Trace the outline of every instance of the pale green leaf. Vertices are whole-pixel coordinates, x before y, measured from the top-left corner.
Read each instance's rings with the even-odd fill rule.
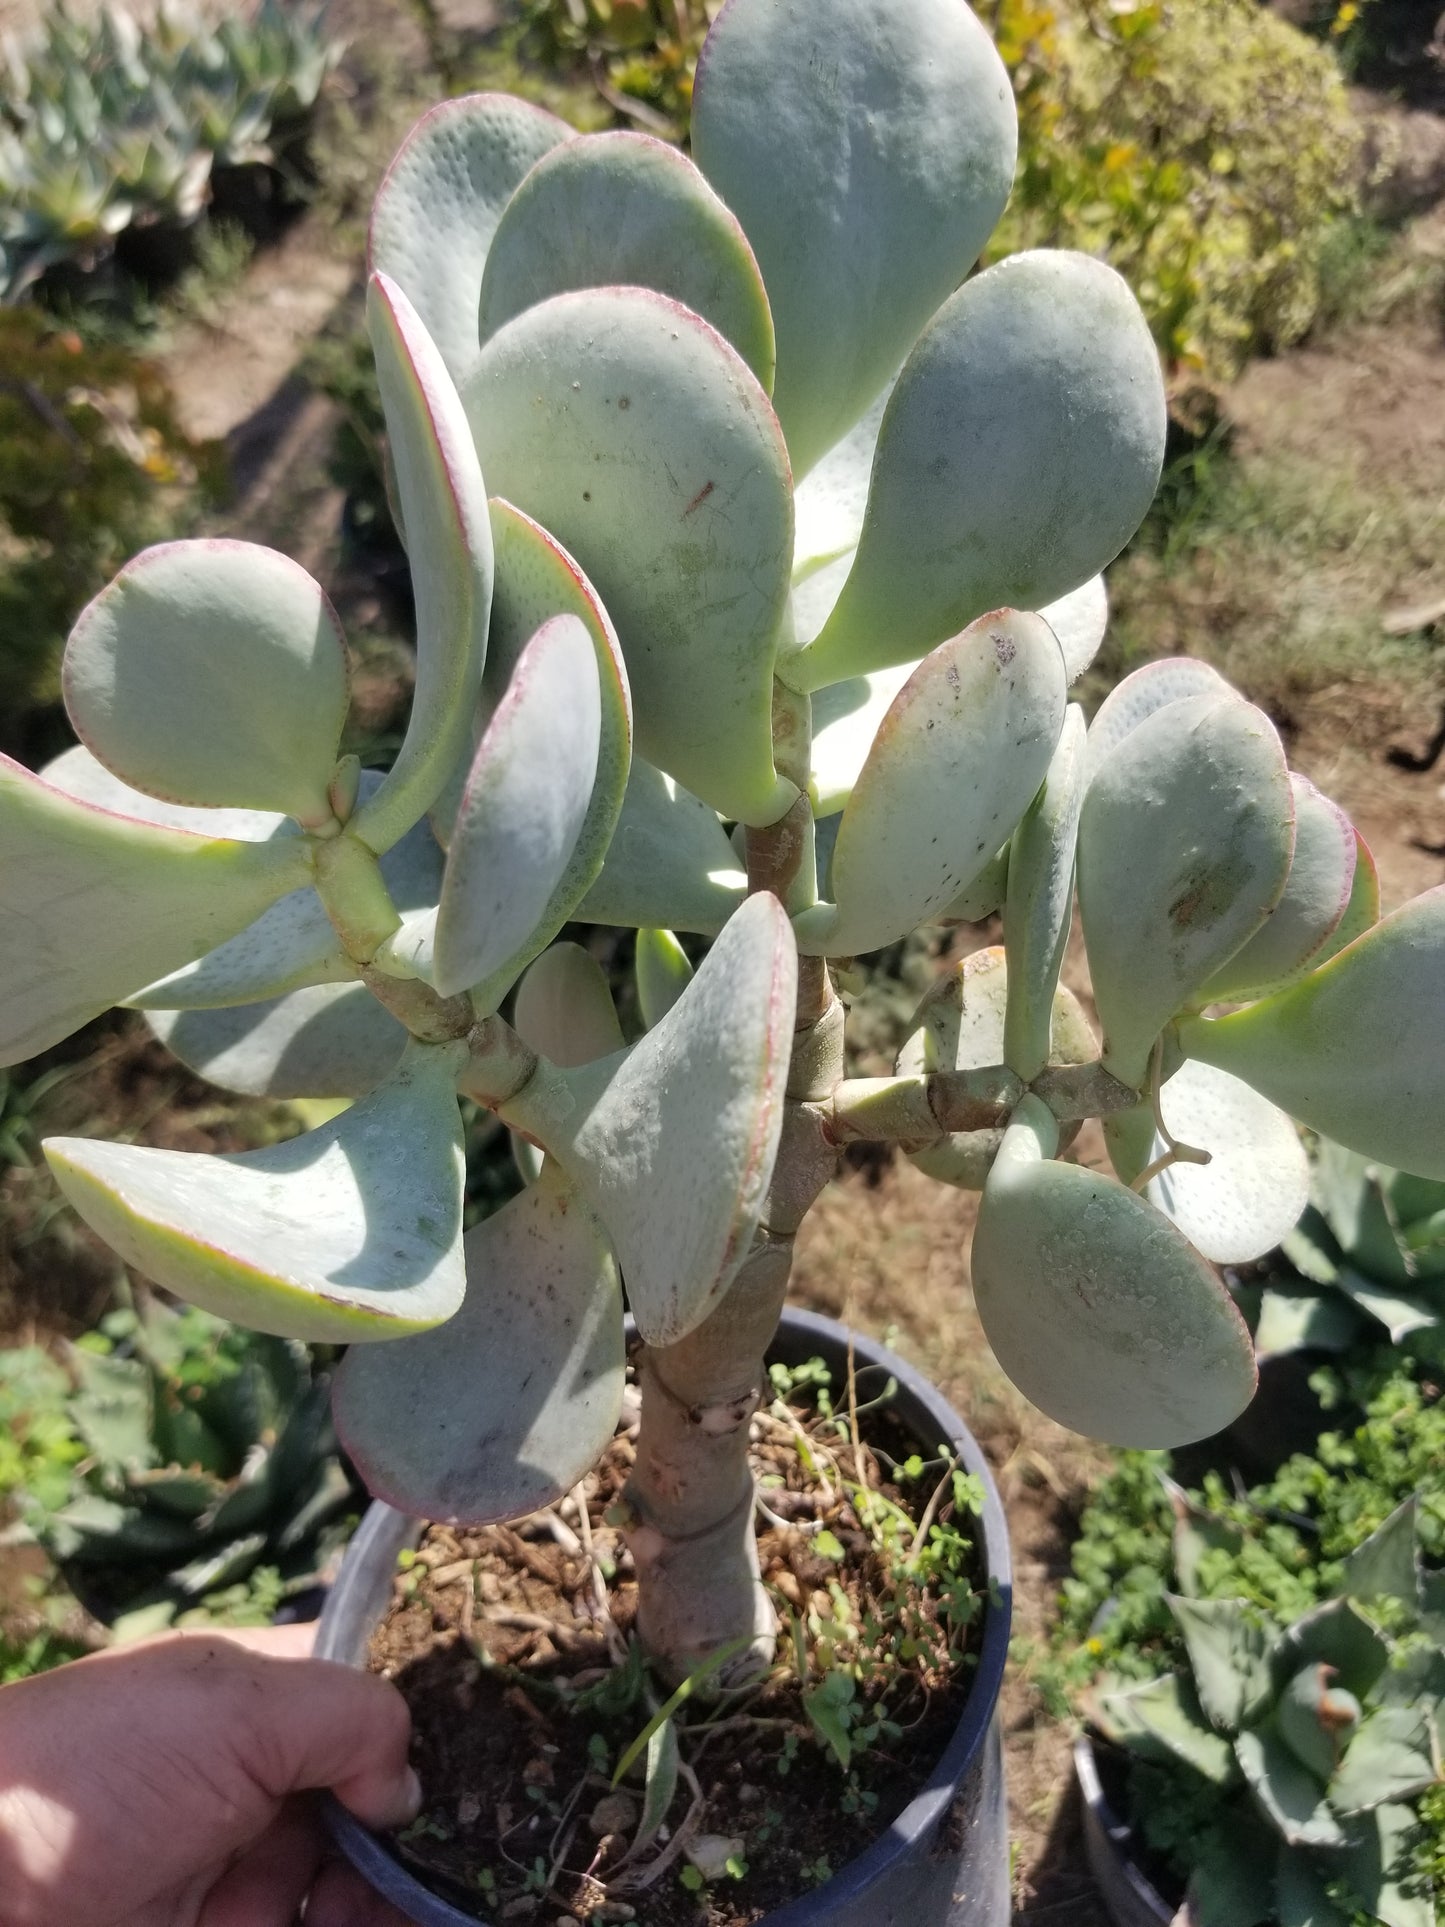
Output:
[[[1085,724],[1082,710],[1071,704],[1042,787],[1011,838],[1004,920],[1008,989],[1004,1060],[1026,1085],[1043,1070],[1049,1059],[1054,1000],[1071,926],[1076,840],[1085,782]]]
[[[1310,1177],[1308,1160],[1299,1132],[1289,1118],[1239,1079],[1194,1061],[1184,1062],[1158,1095],[1164,1122],[1176,1140],[1210,1154],[1208,1165],[1180,1161],[1152,1178],[1146,1195],[1173,1221],[1205,1257],[1218,1264],[1240,1264],[1260,1258],[1288,1235],[1308,1203]],[[1118,1133],[1108,1134],[1116,1170],[1130,1184],[1147,1163],[1165,1154],[1166,1142],[1152,1129],[1152,1115],[1141,1107],[1149,1123],[1144,1156],[1120,1156]]]
[[[1192,1683],[1171,1673],[1146,1684],[1098,1695],[1093,1703],[1100,1727],[1109,1739],[1148,1759],[1181,1762],[1215,1785],[1224,1786],[1236,1777],[1236,1765],[1230,1743],[1208,1725]]]
[[[1037,611],[1054,631],[1064,659],[1067,679],[1070,685],[1076,682],[1094,661],[1106,632],[1109,611],[1106,584],[1101,573]]]
[[[1186,1053],[1233,1072],[1304,1123],[1362,1154],[1423,1177],[1445,1178],[1445,885],[1415,898],[1290,989],[1218,1020],[1190,1019],[1180,1025],[1180,1041]]]
[[[370,1491],[403,1511],[447,1524],[474,1526],[522,1516],[559,1501],[590,1470],[612,1438],[621,1409],[624,1380],[623,1307],[616,1266],[596,1217],[550,1165],[533,1184],[465,1236],[466,1294],[461,1309],[438,1330],[349,1351],[335,1379],[332,1407],[342,1444]]]
[[[321,588],[301,566],[275,551],[246,542],[212,539],[162,544],[134,558],[82,613],[67,644],[62,670],[66,705],[77,733],[102,762],[130,785],[184,805],[285,812],[312,828],[332,820],[328,790],[349,700],[345,642],[336,616]]]
[[[772,320],[757,263],[737,220],[690,161],[670,145],[642,133],[616,132],[582,137],[559,145],[535,164],[505,208],[488,253],[480,294],[480,332],[483,342],[525,310],[554,295],[583,288],[624,285],[647,287],[676,299],[716,328],[740,354],[766,391],[772,388],[775,352]]]
[[[1015,255],[964,284],[931,321],[900,372],[881,425],[864,526],[849,579],[821,633],[782,665],[786,681],[806,689],[918,656],[983,613],[1001,607],[1037,610],[1087,582],[1124,547],[1150,505],[1162,463],[1165,423],[1163,385],[1152,337],[1128,287],[1106,264],[1084,254],[1042,252]]]
[[[1306,1848],[1283,1845],[1280,1850],[1276,1882],[1276,1897],[1280,1927],[1351,1927],[1351,1913],[1331,1899],[1328,1888],[1337,1877],[1338,1863]]]
[[[111,813],[68,796],[7,758],[0,757],[0,1061],[9,1065],[41,1051],[149,983],[229,939],[309,877],[309,852],[303,839],[282,835],[267,843],[214,839]]]
[[[591,804],[601,731],[601,702],[593,640],[577,617],[563,614],[543,623],[523,652],[478,748],[451,832],[436,930],[433,976],[437,991],[445,997],[473,986],[478,1012],[489,1015],[518,973],[567,919],[591,878],[572,861]]]
[[[162,1011],[213,1009],[280,998],[304,986],[353,982],[357,973],[312,885],[285,896],[236,937],[124,1000],[133,1007]],[[436,906],[441,890],[442,854],[425,820],[420,821],[380,859],[381,876],[402,916]],[[376,772],[362,771],[359,794],[364,801],[383,780]]]
[[[147,1021],[161,1042],[196,1074],[227,1089],[247,1095],[277,1098],[350,1098],[365,1095],[391,1074],[399,1064],[408,1034],[362,984],[327,983],[298,989],[265,1001],[215,1009],[146,1009]]]
[[[1346,913],[1352,895],[1356,860],[1356,836],[1346,814],[1304,777],[1291,774],[1295,816],[1295,843],[1285,888],[1265,924],[1198,993],[1199,1003],[1247,1001],[1282,987],[1320,957]]]
[[[76,745],[45,764],[39,772],[41,780],[68,796],[119,815],[212,838],[223,838],[263,843],[277,836],[294,836],[299,833],[294,823],[282,812],[186,806],[155,797],[131,787],[103,765],[84,745]]]
[[[810,792],[816,816],[825,818],[845,808],[889,709],[918,666],[910,662],[831,684],[812,697],[813,731]]]
[[[681,945],[671,931],[664,929],[640,929],[637,934],[634,968],[639,1007],[646,1027],[652,1028],[665,1016],[686,989],[694,974],[692,965]]]
[[[1002,1064],[1009,977],[1003,947],[991,947],[968,955],[935,981],[919,1005],[896,1063],[899,1076],[921,1076],[939,1070],[971,1070]],[[931,1178],[971,1190],[981,1190],[1003,1138],[1003,1127],[952,1134],[912,1154],[912,1161]],[[1073,1064],[1091,1061],[1097,1054],[1096,1042],[1074,993],[1061,985],[1054,995],[1050,1057],[1054,1063]]]
[[[1413,1494],[1393,1510],[1381,1525],[1346,1558],[1340,1589],[1347,1597],[1367,1601],[1384,1596],[1398,1600],[1413,1612],[1419,1609],[1420,1599],[1421,1565],[1418,1535],[1418,1497]]]
[[[1410,1805],[1387,1803],[1370,1815],[1367,1823],[1356,1823],[1348,1850],[1342,1858],[1347,1883],[1374,1913],[1382,1927],[1438,1927],[1437,1894],[1433,1896],[1415,1868],[1416,1850],[1420,1837],[1420,1819]]]
[[[1164,1026],[1265,920],[1285,884],[1293,842],[1293,805],[1283,749],[1267,716],[1236,698],[1203,695],[1170,704],[1137,725],[1093,773],[1085,799],[1079,832],[1078,891],[1095,998],[1104,1033],[1104,1064],[1124,1081],[1142,1089],[1153,1045]]]
[[[1209,695],[1220,697],[1237,693],[1211,665],[1194,657],[1165,658],[1144,665],[1115,684],[1090,723],[1088,747],[1090,779],[1098,771],[1104,760],[1132,731],[1162,708],[1194,696]]]
[[[1273,1663],[1277,1686],[1281,1688],[1302,1667],[1318,1661],[1332,1668],[1341,1687],[1363,1702],[1386,1670],[1390,1651],[1375,1626],[1346,1598],[1333,1598],[1306,1613],[1291,1625],[1274,1650]]]
[[[565,1069],[614,1055],[624,1048],[624,1039],[605,970],[591,954],[575,943],[556,943],[542,953],[528,969],[518,988],[513,1024],[526,1043]]]
[[[1008,76],[984,28],[961,0],[834,0],[828,7],[799,7],[790,0],[730,0],[707,38],[695,80],[691,133],[698,164],[741,220],[760,261],[777,329],[777,400],[796,472],[801,475],[846,432],[898,366],[922,326],[973,265],[1004,207],[1012,177],[1018,138]]]
[[[473,370],[479,353],[478,310],[487,254],[504,209],[533,164],[573,134],[571,128],[551,114],[511,95],[483,92],[444,102],[429,111],[413,128],[389,167],[373,205],[369,238],[370,268],[389,277],[404,289],[459,387]]]
[[[1261,1610],[1243,1599],[1208,1599],[1169,1594],[1167,1602],[1184,1640],[1203,1713],[1217,1730],[1233,1734],[1253,1721],[1268,1704],[1273,1689],[1269,1659],[1274,1640],[1269,1622]]]
[[[1347,1836],[1325,1802],[1323,1782],[1301,1765],[1277,1731],[1268,1726],[1242,1733],[1236,1741],[1236,1752],[1242,1771],[1262,1810],[1289,1846],[1342,1847]]]
[[[771,731],[773,660],[787,593],[793,531],[787,454],[765,395],[737,353],[691,311],[649,290],[606,288],[559,295],[522,314],[491,338],[464,396],[490,486],[554,533],[595,583],[620,636],[635,707],[638,749],[718,809],[737,819],[767,824],[785,811],[795,792],[773,769]]]
[[[830,869],[834,901],[800,913],[795,922],[804,954],[852,955],[879,949],[945,909],[987,867],[1043,782],[1062,727],[1066,698],[1062,660],[1053,634],[1036,615],[1007,611],[989,617],[937,648],[918,665],[881,723],[840,824]]]
[[[1274,1838],[1262,1820],[1235,1802],[1194,1845],[1185,1905],[1170,1927],[1262,1927],[1275,1921]]]
[[[1013,1117],[985,1186],[972,1255],[975,1296],[985,1332],[1002,1368],[1027,1396],[1058,1422],[1113,1444],[1158,1447],[1209,1436],[1234,1419],[1254,1395],[1255,1367],[1247,1327],[1215,1274],[1169,1221],[1148,1202],[1101,1174],[1051,1160],[1058,1130],[1042,1101],[1027,1095]]]
[[[1372,852],[1357,828],[1354,832],[1355,846],[1355,865],[1350,899],[1343,916],[1314,963],[1319,966],[1378,923],[1382,911],[1378,871]]]
[[[695,1327],[719,1301],[748,1253],[771,1178],[778,1145],[795,1016],[796,962],[791,930],[777,900],[762,894],[750,897],[730,920],[686,991],[661,1022],[627,1053],[567,1072],[542,1070],[500,1113],[505,1122],[542,1144],[598,1211],[617,1253],[639,1332],[650,1346],[671,1344]]]
[[[403,525],[406,529],[416,620],[416,676],[411,711],[401,748],[377,793],[362,804],[352,822],[353,833],[381,854],[432,807],[470,739],[486,649],[494,573],[493,541],[483,476],[460,399],[443,360],[403,290],[378,273],[368,285],[367,318]]]
[[[1286,1685],[1278,1701],[1275,1716],[1276,1728],[1297,1759],[1320,1779],[1328,1782],[1339,1764],[1342,1752],[1360,1726],[1361,1708],[1354,1696],[1333,1685],[1333,1668],[1316,1661],[1297,1672]],[[1332,1791],[1331,1799],[1337,1811],[1349,1811],[1336,1800]]]
[[[1361,1331],[1360,1321],[1335,1291],[1290,1292],[1271,1286],[1264,1289],[1254,1335],[1257,1358],[1262,1362],[1301,1350],[1346,1351]]]
[[[381,1339],[427,1328],[452,1316],[462,1297],[461,1215],[464,1162],[455,1088],[464,1048],[413,1044],[396,1071],[375,1092],[318,1130],[261,1150],[218,1157],[85,1139],[53,1138],[43,1148],[61,1189],[87,1223],[129,1264],[175,1295],[258,1330],[325,1343]]]
[[[715,936],[742,902],[747,877],[715,811],[644,759],[633,757],[617,826],[600,873],[575,913],[581,920],[634,927],[663,927]]]
[[[1329,1799],[1337,1814],[1349,1815],[1373,1809],[1389,1801],[1403,1801],[1431,1786],[1437,1780],[1436,1751],[1439,1742],[1428,1705],[1385,1704],[1370,1711],[1354,1732],[1329,1787]]]

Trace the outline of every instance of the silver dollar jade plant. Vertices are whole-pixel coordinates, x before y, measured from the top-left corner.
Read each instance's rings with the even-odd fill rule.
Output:
[[[892,1140],[943,1181],[982,1189],[972,1277],[987,1336],[1017,1385],[1060,1422],[1120,1443],[1162,1445],[1213,1432],[1249,1401],[1255,1377],[1249,1333],[1212,1266],[1270,1248],[1303,1208],[1307,1171],[1293,1117],[1394,1168],[1445,1177],[1445,889],[1381,919],[1372,863],[1342,812],[1289,769],[1271,722],[1198,661],[1153,664],[1122,683],[1090,726],[1067,698],[1105,623],[1100,573],[1140,524],[1161,470],[1166,403],[1151,335],[1121,279],[1082,253],[1026,252],[967,279],[1009,194],[1017,132],[1006,71],[963,0],[728,0],[697,70],[692,159],[636,133],[586,136],[509,96],[448,101],[413,129],[380,188],[372,221],[369,318],[419,624],[415,706],[394,766],[378,777],[337,752],[348,700],[345,644],[321,587],[281,554],[231,540],[173,543],[138,556],[80,617],[65,656],[65,696],[80,743],[37,776],[10,762],[0,773],[1,1063],[29,1057],[117,1002],[140,1008],[183,1061],[232,1090],[359,1100],[321,1129],[264,1150],[221,1158],[70,1138],[47,1146],[73,1206],[139,1272],[212,1311],[280,1335],[351,1344],[334,1391],[339,1434],[376,1493],[431,1519],[477,1522],[524,1514],[570,1490],[610,1441],[624,1390],[624,1291],[641,1339],[642,1428],[626,1501],[643,1639],[664,1673],[743,1638],[729,1676],[766,1663],[775,1633],[754,1550],[748,1434],[800,1224],[850,1140]],[[833,966],[934,922],[1000,910],[1007,938],[929,997],[894,1078],[847,1079]],[[542,1153],[526,1191],[463,1238],[460,1090]],[[599,966],[555,935],[569,918],[636,928],[644,1035],[627,1044]],[[1058,982],[1076,885],[1104,1044]],[[1118,1180],[1059,1158],[1085,1116],[1103,1116]],[[694,975],[674,931],[715,940]]]

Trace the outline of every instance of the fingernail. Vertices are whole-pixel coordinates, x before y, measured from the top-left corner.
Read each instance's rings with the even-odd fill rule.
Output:
[[[420,1780],[414,1768],[408,1766],[403,1781],[399,1804],[401,1811],[398,1824],[407,1824],[416,1818],[422,1808],[423,1796]]]

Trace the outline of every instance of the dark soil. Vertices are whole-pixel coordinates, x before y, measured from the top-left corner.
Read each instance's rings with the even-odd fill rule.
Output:
[[[786,1634],[779,1666],[762,1686],[709,1703],[699,1694],[678,1716],[683,1772],[663,1833],[642,1854],[627,1856],[642,1798],[640,1767],[615,1794],[610,1771],[650,1716],[624,1660],[637,1592],[621,1536],[605,1519],[633,1461],[632,1420],[626,1416],[610,1454],[584,1484],[596,1570],[614,1575],[604,1593],[577,1533],[576,1496],[520,1524],[467,1531],[430,1527],[412,1567],[397,1576],[393,1607],[372,1641],[371,1666],[397,1682],[412,1708],[425,1810],[396,1844],[427,1884],[491,1919],[568,1923],[643,1918],[649,1927],[745,1927],[830,1876],[886,1828],[925,1782],[957,1723],[968,1694],[980,1597],[969,1579],[952,1625],[939,1588],[910,1584],[902,1604],[918,1655],[902,1658],[899,1584],[841,1488],[856,1479],[854,1452],[834,1431],[800,1408],[828,1484],[805,1471],[794,1428],[774,1405],[754,1422],[755,1465],[779,1523],[759,1521],[762,1567]],[[786,1627],[838,1614],[840,1593],[856,1625],[874,1611],[888,1629],[858,1650],[888,1657],[858,1688],[859,1703],[885,1710],[900,1730],[856,1754],[846,1775],[806,1715]],[[903,1488],[889,1480],[882,1464],[916,1449],[885,1409],[862,1416],[868,1484],[917,1521],[938,1483],[938,1466]],[[686,1851],[709,1835],[727,1842],[743,1871],[695,1888]],[[820,1554],[812,1535],[826,1526],[843,1558]],[[936,1517],[967,1534],[946,1502]],[[825,1668],[814,1650],[814,1683]]]

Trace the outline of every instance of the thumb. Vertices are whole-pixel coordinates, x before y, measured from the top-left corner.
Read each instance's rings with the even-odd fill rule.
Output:
[[[237,1664],[247,1675],[248,1712],[243,1731],[246,1769],[274,1800],[304,1790],[328,1788],[364,1823],[375,1828],[394,1828],[414,1819],[421,1806],[421,1787],[407,1758],[412,1726],[406,1703],[390,1681],[331,1661],[272,1657],[263,1653],[237,1652]]]

